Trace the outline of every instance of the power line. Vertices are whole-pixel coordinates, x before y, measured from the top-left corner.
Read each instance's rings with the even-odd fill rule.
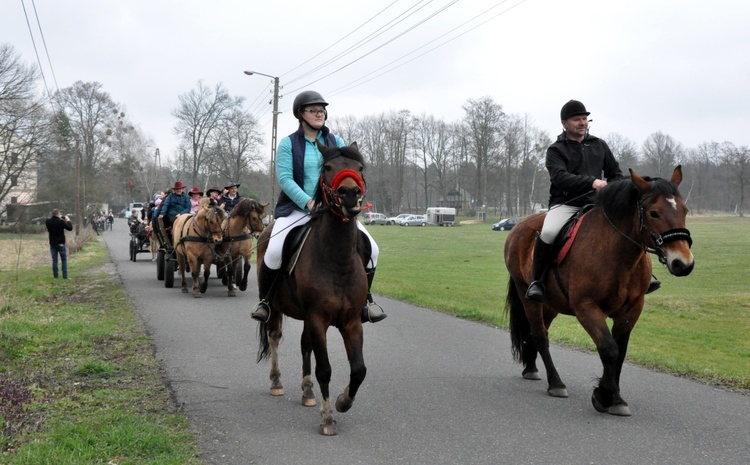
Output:
[[[59,91],[59,87],[57,83],[53,65],[51,61],[42,28],[37,11],[34,0],[32,0],[32,4],[40,33],[45,52],[48,62],[55,86],[55,90]]]
[[[296,89],[289,91],[291,92],[295,92],[334,74],[348,67],[387,45],[431,19],[457,2],[459,0],[453,0],[453,1],[433,13],[416,24],[398,34],[389,40],[385,42],[368,52],[333,71]]]
[[[47,83],[43,68],[41,63],[31,27],[25,5],[23,0],[21,2],[25,17],[27,25],[30,35],[37,60],[42,78],[44,83],[45,90],[51,103],[53,102]]]
[[[328,94],[332,96],[341,94],[393,71],[457,39],[518,6],[527,0],[522,0],[517,3],[471,28],[410,59],[391,68],[374,75],[369,73],[336,89]],[[432,40],[392,61],[383,67],[387,67],[402,60],[406,57],[431,44],[491,11],[509,0],[504,0],[482,12]]]

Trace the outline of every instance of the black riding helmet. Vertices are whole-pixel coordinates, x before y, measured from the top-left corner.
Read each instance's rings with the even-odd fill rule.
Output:
[[[296,96],[293,103],[293,114],[300,122],[302,118],[299,112],[302,108],[311,105],[320,105],[325,108],[328,104],[318,92],[314,91],[304,91]],[[324,117],[327,121],[327,110]]]
[[[583,103],[579,101],[575,100],[571,100],[566,103],[562,107],[560,116],[563,121],[574,116],[583,115],[587,116],[591,113],[586,110],[586,109]]]

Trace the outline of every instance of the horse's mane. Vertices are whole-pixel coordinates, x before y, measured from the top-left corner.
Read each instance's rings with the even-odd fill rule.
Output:
[[[254,210],[256,202],[255,200],[251,198],[245,197],[240,200],[237,205],[234,206],[229,214],[229,219],[237,216],[246,216],[250,214]]]
[[[338,157],[344,157],[358,162],[365,166],[364,158],[359,151],[355,143],[351,145],[342,147],[330,147],[322,152],[321,175],[322,177],[325,164],[331,160]],[[316,205],[322,204],[325,200],[321,184],[318,183],[313,199]]]
[[[637,189],[629,177],[609,183],[597,193],[595,205],[603,209],[609,218],[614,222],[630,217],[631,213],[631,208],[635,207],[639,194]],[[643,176],[644,180],[650,182],[652,190],[650,195],[652,198],[662,196],[669,197],[680,196],[677,186],[671,182],[662,178]]]

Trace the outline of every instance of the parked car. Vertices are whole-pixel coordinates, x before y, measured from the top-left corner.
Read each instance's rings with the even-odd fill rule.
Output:
[[[365,225],[376,224],[385,225],[387,221],[387,217],[381,213],[367,212],[362,216],[364,217],[363,221]]]
[[[396,225],[400,224],[403,220],[412,215],[408,214],[398,214],[400,215],[394,217],[390,217],[386,219],[386,225]]]
[[[427,223],[426,216],[422,215],[410,215],[405,219],[400,222],[400,225],[405,226],[425,226]]]
[[[498,222],[493,224],[491,229],[495,231],[506,231],[512,229],[517,223],[521,221],[522,217],[512,217],[503,219]]]

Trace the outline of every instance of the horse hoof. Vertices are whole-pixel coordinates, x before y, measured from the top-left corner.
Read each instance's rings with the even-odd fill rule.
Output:
[[[335,421],[331,424],[321,424],[320,427],[320,434],[326,436],[332,436],[337,435],[337,429],[336,431]]]
[[[553,397],[566,398],[568,397],[568,393],[566,388],[564,387],[550,387],[548,390],[548,394]]]
[[[201,298],[202,296],[200,292],[193,292],[194,299],[195,298]]]
[[[632,414],[628,406],[623,404],[616,404],[611,406],[607,409],[607,413],[611,415],[620,416],[631,416]]]
[[[335,404],[335,407],[338,412],[343,413],[347,412],[351,408],[353,404],[353,399],[350,398],[343,393],[339,395]]]
[[[185,288],[183,288],[182,291],[184,293],[188,293],[188,290]]]
[[[274,396],[283,396],[284,394],[284,389],[282,388],[272,388],[271,391],[271,395]]]
[[[302,400],[302,405],[305,407],[314,407],[318,404],[317,403],[315,398],[307,398],[303,397]]]
[[[524,372],[522,375],[524,379],[531,380],[541,380],[540,372],[536,371],[532,371],[530,372]]]

